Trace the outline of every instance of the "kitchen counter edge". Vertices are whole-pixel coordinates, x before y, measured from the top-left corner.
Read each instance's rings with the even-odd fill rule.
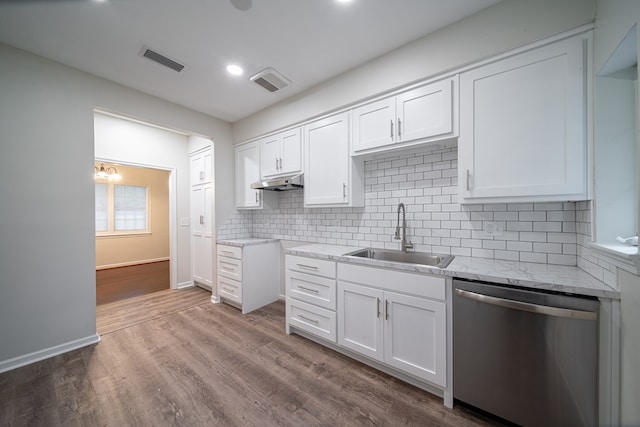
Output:
[[[278,239],[256,238],[246,238],[244,239],[232,239],[224,240],[226,239],[217,240],[217,244],[230,246],[241,247],[272,243],[276,243],[280,241]]]
[[[345,256],[344,254],[364,248],[360,247],[333,245],[311,244],[286,249],[285,254],[332,260],[336,261],[431,275],[490,282],[501,284],[519,286],[536,290],[545,290],[612,299],[616,300],[620,299],[620,292],[600,281],[577,267],[468,257],[456,256],[452,263],[445,269],[433,267]]]

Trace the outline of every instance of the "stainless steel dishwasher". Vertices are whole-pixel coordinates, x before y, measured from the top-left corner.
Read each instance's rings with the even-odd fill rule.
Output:
[[[597,426],[597,385],[598,321],[599,301],[593,298],[541,292],[455,279],[453,305],[454,398],[512,422],[525,426]]]

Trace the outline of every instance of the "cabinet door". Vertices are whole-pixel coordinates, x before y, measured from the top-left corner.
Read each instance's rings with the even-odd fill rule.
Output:
[[[311,206],[316,205],[339,204],[347,205],[349,201],[350,182],[349,171],[350,156],[348,126],[348,113],[341,113],[309,124],[305,126],[305,184],[304,189],[305,205]]]
[[[254,190],[250,188],[251,184],[260,180],[260,146],[258,141],[253,142],[236,147],[236,207],[240,208],[255,207],[260,207],[260,194],[259,190]]]
[[[453,134],[452,87],[454,82],[450,79],[442,81],[434,83],[399,94],[396,98],[396,104],[398,120],[397,125],[397,142],[403,142],[425,138],[435,137],[446,134]]]
[[[210,148],[205,151],[196,153],[190,156],[191,164],[190,163],[191,181],[191,185],[197,185],[211,182],[212,176],[212,153]]]
[[[585,70],[584,56],[585,40],[582,35],[529,51],[462,73],[460,77],[460,91],[459,186],[463,201],[483,202],[492,198],[513,201],[584,200],[586,195]]]
[[[384,292],[384,313],[385,317],[384,332],[384,359],[385,363],[446,388],[446,303],[389,292]]]
[[[192,272],[193,280],[206,285],[212,286],[213,280],[213,256],[212,209],[213,205],[212,192],[212,186],[210,185],[192,187],[191,200],[191,230],[192,252]]]
[[[276,175],[280,172],[280,163],[281,151],[280,153],[281,141],[279,135],[272,135],[261,140],[261,170],[264,177]]]
[[[396,133],[396,118],[395,97],[390,97],[360,107],[353,110],[352,138],[353,152],[356,152],[368,149],[392,144],[396,141],[395,137]]]
[[[344,347],[382,362],[384,358],[383,347],[383,317],[382,308],[383,292],[380,290],[348,283],[338,282],[338,344]]]
[[[289,174],[302,171],[302,145],[300,128],[296,128],[281,133],[281,147],[280,172]]]

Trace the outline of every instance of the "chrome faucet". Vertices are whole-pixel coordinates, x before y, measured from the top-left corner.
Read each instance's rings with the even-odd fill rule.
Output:
[[[397,224],[394,239],[399,240],[401,239],[401,251],[405,252],[409,249],[413,249],[413,245],[410,240],[407,243],[406,234],[406,212],[404,203],[399,203],[397,210]],[[402,237],[400,237],[400,212],[402,209]]]

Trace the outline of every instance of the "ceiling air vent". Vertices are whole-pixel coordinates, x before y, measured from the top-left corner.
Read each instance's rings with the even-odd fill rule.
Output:
[[[139,55],[149,59],[155,62],[171,69],[177,72],[181,72],[185,67],[185,65],[179,63],[153,50],[146,47],[143,47],[139,53]]]
[[[251,81],[271,92],[275,92],[288,86],[291,84],[291,81],[289,80],[273,68],[266,68],[250,78],[250,82]]]

